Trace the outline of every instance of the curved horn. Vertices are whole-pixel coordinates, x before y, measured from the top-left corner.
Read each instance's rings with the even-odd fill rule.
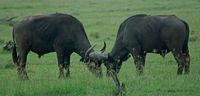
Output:
[[[92,49],[96,46],[96,44],[92,46],[85,52],[85,57],[87,57]]]
[[[106,47],[106,42],[104,40],[104,45],[102,49],[100,51],[103,53],[105,51]]]
[[[12,16],[14,17],[7,18],[6,21],[11,21],[19,16]]]

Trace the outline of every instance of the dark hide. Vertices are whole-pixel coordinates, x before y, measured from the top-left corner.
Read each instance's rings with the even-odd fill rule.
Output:
[[[60,78],[64,77],[64,68],[67,72],[66,71],[66,76],[67,78],[70,74],[69,70],[70,62],[70,55],[74,52],[78,54],[83,58],[85,58],[90,59],[87,57],[85,57],[85,53],[91,46],[89,41],[87,37],[83,26],[81,22],[74,17],[70,15],[57,13],[45,16],[41,15],[42,16],[31,16],[15,24],[13,30],[13,39],[16,44],[16,47],[14,45],[13,54],[13,59],[14,63],[16,63],[19,76],[23,79],[28,79],[28,77],[25,69],[27,57],[29,51],[36,53],[39,57],[50,52],[55,52],[57,53],[57,57],[59,70],[60,71],[59,76]],[[17,46],[19,53],[17,56],[16,48]],[[94,50],[93,49],[89,52],[93,52]]]
[[[182,74],[184,67],[185,69],[185,73],[187,74],[189,73],[190,59],[188,46],[189,30],[188,24],[184,21],[180,19],[173,15],[165,15],[151,16],[143,14],[139,14],[141,15],[136,15],[129,18],[123,22],[120,26],[114,46],[112,50],[109,54],[107,60],[105,60],[105,65],[106,65],[108,69],[113,69],[118,72],[121,67],[122,62],[125,61],[128,56],[129,52],[131,54],[134,60],[136,66],[137,72],[138,76],[139,75],[143,72],[143,68],[145,65],[145,58],[147,53],[155,53],[159,54],[163,56],[169,52],[172,52],[178,64],[178,67],[177,74]]]

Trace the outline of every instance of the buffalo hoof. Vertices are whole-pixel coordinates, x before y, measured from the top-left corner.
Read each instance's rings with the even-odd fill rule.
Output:
[[[64,77],[68,78],[66,79],[71,78],[70,73],[71,72],[66,72],[66,76]]]
[[[98,78],[102,78],[103,76],[102,72],[101,71],[93,74]]]
[[[139,77],[143,75],[143,72],[136,72],[136,77]]]
[[[70,75],[66,75],[65,78],[66,79],[71,79],[71,76]]]
[[[19,75],[19,79],[22,80],[29,80],[28,76],[24,74],[20,74],[22,75]]]
[[[183,74],[183,70],[178,70],[177,73],[177,75],[182,75]]]
[[[59,71],[59,75],[58,78],[61,79],[65,79],[64,71],[62,69]]]
[[[111,77],[111,74],[109,70],[107,70],[106,73],[106,77]]]
[[[65,77],[64,74],[63,75],[59,75],[58,77],[60,80],[69,79],[72,77],[68,74],[67,73]]]
[[[27,73],[24,69],[18,69],[18,75],[19,79],[24,80],[29,80]]]
[[[114,96],[126,96],[126,91],[125,84],[123,82],[120,86],[119,88],[118,86],[117,92],[114,93]]]
[[[123,84],[122,82],[121,87],[119,91],[119,96],[125,96],[126,94],[126,90],[124,82]]]
[[[106,77],[111,77],[111,74],[107,73],[106,72]]]
[[[103,76],[103,74],[101,73],[92,73],[95,77],[100,78],[104,77]]]
[[[189,75],[190,71],[189,69],[185,69],[185,70],[184,74],[187,75]]]
[[[91,73],[98,78],[102,78],[103,76],[103,74],[101,70],[90,70]]]
[[[61,79],[65,79],[65,76],[63,75],[59,75],[58,78]]]
[[[189,72],[186,72],[183,74],[188,75],[189,75]]]

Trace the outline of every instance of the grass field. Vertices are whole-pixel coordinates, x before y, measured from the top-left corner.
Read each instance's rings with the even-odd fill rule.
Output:
[[[200,96],[200,19],[200,0],[0,0],[0,19],[7,17],[18,16],[15,20],[20,20],[24,17],[34,15],[49,14],[57,12],[68,13],[78,18],[83,23],[89,39],[92,45],[97,44],[96,50],[100,49],[103,44],[102,40],[107,42],[107,52],[110,52],[114,42],[118,28],[121,22],[130,16],[141,13],[153,15],[170,14],[174,14],[187,22],[190,26],[190,39],[189,46],[191,57],[191,71],[190,75],[176,76],[177,65],[171,53],[167,55],[164,61],[161,56],[154,54],[148,54],[144,73],[141,77],[136,77],[135,72],[135,67],[132,58],[125,62],[123,64],[120,74],[118,75],[121,81],[125,83],[126,86],[127,96]],[[55,53],[46,54],[40,60],[35,53],[30,53],[28,57],[27,69],[30,80],[26,81],[21,81],[17,78],[16,69],[11,60],[11,53],[2,51],[2,48],[7,41],[12,40],[12,28],[4,24],[0,24],[0,96],[112,96],[115,90],[115,87],[112,79],[105,76],[105,68],[103,65],[104,76],[102,79],[98,79],[89,72],[83,63],[79,62],[80,56],[74,53],[71,57],[71,78],[68,80],[58,80],[58,71],[56,57]]]

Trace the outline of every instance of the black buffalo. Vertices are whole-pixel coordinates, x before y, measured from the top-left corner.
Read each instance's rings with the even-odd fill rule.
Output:
[[[163,56],[169,52],[173,52],[172,53],[176,60],[178,64],[178,68],[177,73],[179,75],[183,73],[183,69],[185,69],[185,73],[188,74],[190,70],[189,71],[190,63],[190,59],[188,45],[189,33],[189,29],[188,24],[184,21],[173,15],[163,15],[153,16],[142,14],[138,14],[127,19],[121,24],[117,34],[117,37],[114,46],[112,50],[108,55],[103,55],[101,60],[105,61],[105,65],[106,65],[108,69],[114,69],[117,73],[120,70],[122,62],[127,60],[130,52],[134,60],[136,66],[137,74],[139,75],[143,72],[143,68],[145,65],[145,58],[147,53],[157,53]]]
[[[98,61],[90,59],[89,55],[95,53],[87,37],[83,26],[81,22],[74,17],[70,15],[66,14],[56,13],[57,14],[52,14],[44,16],[45,15],[37,16],[31,16],[13,25],[13,40],[15,43],[13,50],[12,57],[13,55],[13,62],[17,65],[17,69],[19,77],[22,79],[28,79],[27,73],[25,69],[27,57],[28,53],[31,51],[35,53],[40,57],[45,54],[51,52],[55,52],[57,53],[57,57],[59,70],[59,78],[61,78],[65,77],[64,74],[64,68],[66,71],[66,77],[70,76],[69,65],[70,67],[70,55],[74,52],[80,55],[82,58],[81,60],[88,63],[88,65],[91,70],[96,69],[92,71],[95,73],[95,72],[101,75],[101,69]],[[17,55],[16,47],[17,49],[18,47],[19,54]],[[105,51],[105,45],[102,50],[100,51]]]

